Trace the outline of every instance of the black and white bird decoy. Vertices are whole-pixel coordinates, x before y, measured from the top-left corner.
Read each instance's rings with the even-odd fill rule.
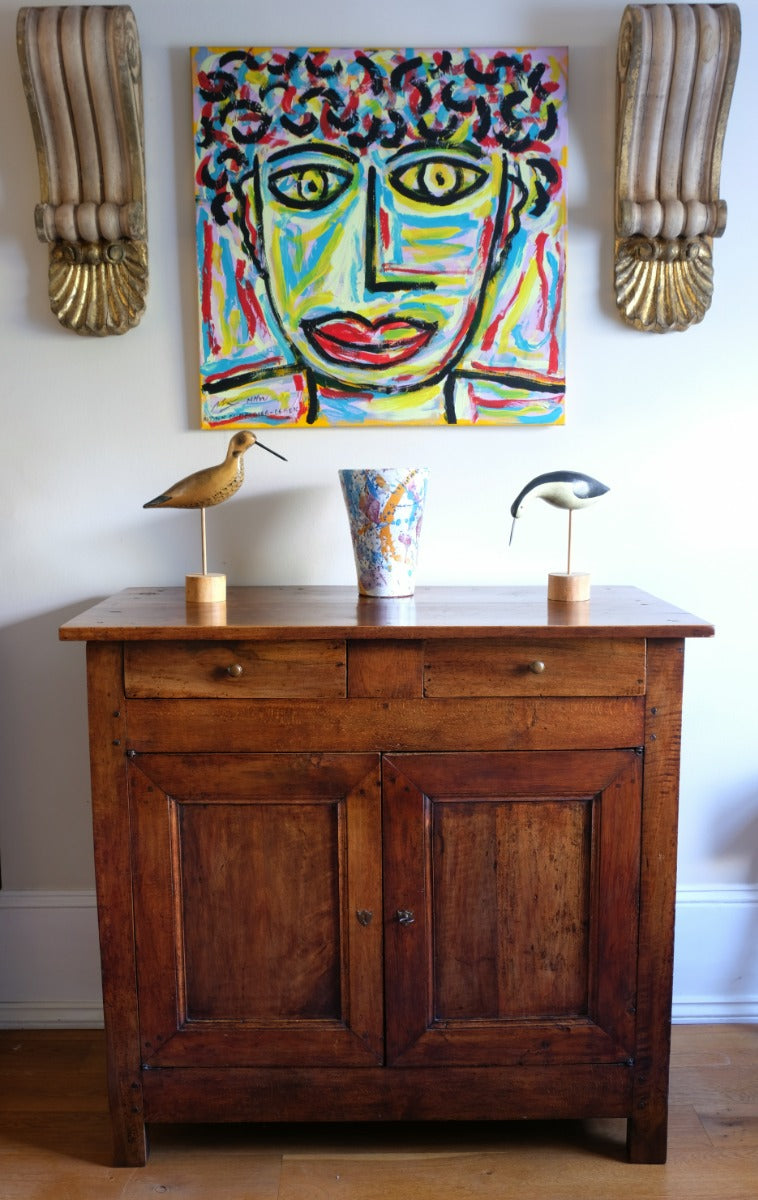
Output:
[[[608,487],[593,477],[579,472],[567,470],[555,470],[537,476],[524,486],[511,505],[512,524],[509,545],[512,540],[516,521],[522,514],[526,504],[534,498],[541,498],[551,505],[568,511],[570,515],[573,510],[586,507],[609,491]]]

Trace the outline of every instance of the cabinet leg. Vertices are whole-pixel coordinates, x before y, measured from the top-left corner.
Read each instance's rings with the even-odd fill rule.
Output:
[[[667,1107],[665,1104],[660,1110],[654,1111],[653,1106],[637,1115],[627,1120],[627,1154],[630,1163],[645,1164],[662,1164],[666,1162],[667,1154],[667,1134],[668,1118]]]
[[[145,1166],[149,1152],[149,1144],[147,1130],[144,1120],[139,1116],[131,1114],[124,1120],[120,1113],[113,1121],[113,1166],[118,1167],[140,1167]]]

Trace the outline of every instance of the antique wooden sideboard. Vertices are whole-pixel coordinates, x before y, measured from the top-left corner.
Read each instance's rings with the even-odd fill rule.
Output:
[[[408,600],[364,600],[351,588],[231,588],[225,606],[186,606],[183,589],[133,588],[106,600],[61,627],[62,639],[87,641],[93,815],[110,1100],[118,1165],[146,1162],[146,1123],[235,1121],[566,1118],[627,1117],[629,1158],[661,1163],[666,1147],[683,639],[713,634],[709,624],[631,587],[596,587],[586,604],[549,604],[542,588],[425,588]]]

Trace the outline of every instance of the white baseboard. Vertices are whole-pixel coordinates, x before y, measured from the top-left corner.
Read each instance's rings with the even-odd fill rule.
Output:
[[[672,1021],[676,1024],[735,1024],[758,1023],[758,994],[737,1000],[726,1000],[721,996],[712,996],[690,997],[678,1000],[675,995],[672,1009]]]
[[[680,886],[677,890],[674,983],[672,1018],[676,1023],[758,1023],[758,886],[750,884],[729,884],[706,887]]]
[[[47,1002],[23,1001],[25,1002],[0,1001],[0,1029],[45,1029],[49,1028],[98,1029],[103,1027],[103,1007],[101,999],[94,999],[90,1002],[53,1001]]]
[[[0,891],[0,1028],[101,1027],[103,1022],[95,892]],[[753,885],[726,885],[706,888],[682,887],[677,891],[677,923],[674,982],[673,1021],[680,1023],[758,1023],[758,887]]]
[[[0,1028],[102,1027],[103,1021],[95,891],[0,891]]]

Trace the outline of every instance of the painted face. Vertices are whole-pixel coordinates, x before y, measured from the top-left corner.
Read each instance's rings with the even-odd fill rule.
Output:
[[[267,269],[269,296],[283,330],[301,359],[321,381],[352,389],[409,390],[436,380],[451,367],[463,351],[481,308],[484,288],[502,241],[509,191],[502,157],[485,155],[475,145],[427,146],[411,145],[396,151],[375,148],[359,155],[344,147],[315,141],[261,154],[243,187],[246,221]]]

